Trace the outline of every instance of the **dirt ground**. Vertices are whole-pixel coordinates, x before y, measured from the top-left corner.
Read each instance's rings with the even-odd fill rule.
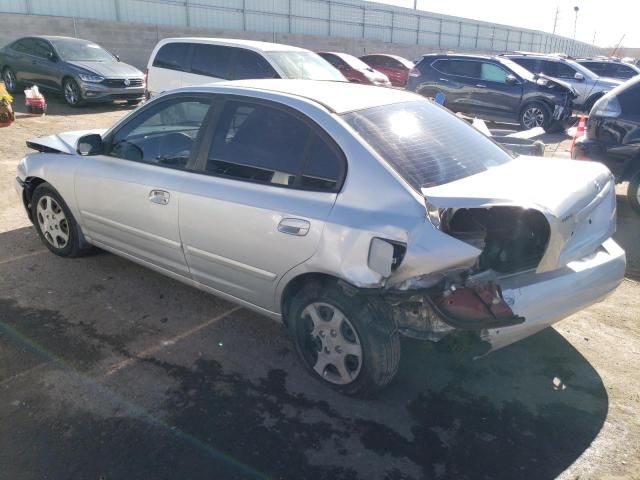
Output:
[[[399,378],[374,400],[356,400],[337,395],[310,378],[299,364],[281,325],[102,251],[73,261],[50,255],[31,228],[13,188],[16,164],[27,151],[25,139],[69,130],[108,126],[131,109],[113,105],[68,109],[59,98],[51,97],[49,113],[45,117],[27,115],[18,96],[16,124],[0,130],[0,479],[225,479],[248,478],[310,479],[548,479],[640,479],[640,217],[631,212],[619,186],[617,240],[628,251],[628,277],[608,299],[532,337],[474,362],[434,345],[405,340]],[[564,135],[547,136],[548,152],[566,156],[569,141]]]

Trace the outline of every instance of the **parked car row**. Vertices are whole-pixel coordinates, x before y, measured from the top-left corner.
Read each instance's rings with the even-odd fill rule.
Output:
[[[0,50],[0,69],[8,91],[18,92],[22,85],[35,84],[45,90],[62,92],[68,104],[74,106],[90,101],[127,100],[130,104],[172,89],[217,81],[269,78],[305,79],[355,82],[381,86],[406,88],[428,97],[434,97],[439,93],[444,94],[444,105],[453,111],[474,115],[487,120],[518,123],[524,128],[542,127],[548,131],[563,130],[574,109],[587,111],[605,93],[620,84],[620,80],[600,77],[572,59],[539,54],[518,53],[499,56],[438,54],[425,55],[415,64],[401,57],[387,54],[368,54],[360,58],[341,52],[314,52],[292,46],[245,40],[201,38],[170,38],[161,40],[150,54],[146,74],[122,62],[97,44],[83,40],[62,37],[43,36],[21,38]]]
[[[613,174],[618,183],[629,181],[627,195],[629,203],[640,215],[640,76],[635,76],[598,100],[593,107],[588,117],[585,135],[577,140],[572,151],[572,158],[600,161],[605,164]]]

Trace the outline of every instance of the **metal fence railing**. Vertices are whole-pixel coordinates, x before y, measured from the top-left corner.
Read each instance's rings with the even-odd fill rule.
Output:
[[[599,53],[599,49],[592,45],[549,33],[415,10],[359,0],[90,0],[1,0],[0,11],[27,14],[60,16],[126,22],[246,31],[301,34],[337,37],[355,37],[392,43],[421,45],[456,50],[475,49],[497,52],[520,50],[547,52],[562,52],[572,55],[593,55]]]

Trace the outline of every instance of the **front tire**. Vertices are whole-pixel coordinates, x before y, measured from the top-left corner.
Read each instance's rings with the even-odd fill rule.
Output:
[[[19,92],[19,84],[16,76],[12,69],[6,66],[2,73],[2,77],[6,88],[8,92],[14,94]]]
[[[630,205],[636,212],[636,213],[640,214],[640,169],[632,177],[629,182],[627,193],[627,197]]]
[[[63,95],[66,102],[69,106],[73,107],[77,107],[83,104],[83,100],[80,88],[75,80],[68,78],[64,80],[62,85],[63,89]]]
[[[78,225],[65,202],[56,190],[49,183],[41,183],[35,190],[31,199],[31,211],[34,224],[40,238],[51,252],[62,257],[79,257],[86,253],[88,249],[83,243]]]
[[[312,376],[341,393],[349,395],[368,395],[390,383],[396,374],[400,359],[400,338],[390,314],[385,306],[375,298],[362,298],[357,295],[348,295],[335,283],[322,285],[313,283],[303,287],[290,302],[286,317],[287,323],[299,357]]]
[[[522,129],[527,130],[538,127],[547,128],[549,128],[552,122],[551,113],[546,105],[539,102],[532,102],[525,105],[522,109],[520,113],[519,119]]]

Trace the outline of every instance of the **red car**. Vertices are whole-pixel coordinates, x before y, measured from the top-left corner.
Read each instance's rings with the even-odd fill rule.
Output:
[[[392,85],[389,79],[382,73],[373,69],[368,65],[356,57],[345,53],[333,52],[319,52],[318,54],[340,71],[350,82],[376,85],[389,87]]]
[[[362,61],[371,67],[387,76],[394,87],[405,87],[408,79],[408,75],[411,69],[414,68],[414,63],[402,57],[388,54],[372,54],[359,57]]]

